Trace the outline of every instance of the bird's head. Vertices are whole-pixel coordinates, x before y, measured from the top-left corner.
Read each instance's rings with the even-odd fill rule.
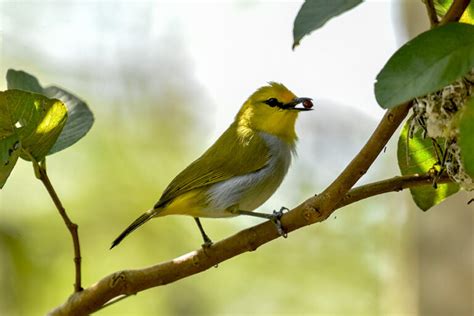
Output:
[[[236,117],[236,122],[244,131],[246,127],[256,130],[265,132],[279,137],[289,143],[295,142],[297,138],[295,131],[295,122],[299,112],[304,111],[309,111],[313,105],[310,98],[299,98],[282,84],[271,82],[267,86],[263,86],[253,93],[243,105]]]

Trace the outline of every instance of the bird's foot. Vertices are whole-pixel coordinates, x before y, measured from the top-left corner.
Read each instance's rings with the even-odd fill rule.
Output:
[[[207,237],[203,238],[204,239],[204,243],[201,245],[203,249],[209,249],[213,244],[212,240],[209,237],[205,236]]]
[[[287,233],[284,229],[282,225],[280,220],[284,213],[284,211],[289,211],[289,209],[285,207],[281,207],[279,211],[274,210],[271,219],[275,225],[280,236],[284,237],[282,238],[287,238],[288,234]]]

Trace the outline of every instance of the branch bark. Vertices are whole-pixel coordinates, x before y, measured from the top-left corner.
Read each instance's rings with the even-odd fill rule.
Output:
[[[360,186],[350,190],[337,206],[337,209],[370,197],[390,192],[395,192],[404,190],[404,189],[427,185],[433,185],[433,176],[429,173],[424,175],[417,175],[399,176],[365,185]],[[436,182],[438,184],[449,183],[453,181],[444,173]]]
[[[450,22],[454,22],[459,21],[459,20],[464,12],[468,6],[471,0],[453,0],[453,2],[445,15],[440,22],[439,25],[444,25]]]
[[[319,212],[326,213],[328,217],[332,208],[338,203],[360,178],[364,175],[375,160],[395,131],[407,115],[412,104],[411,101],[400,105],[387,111],[378,126],[365,145],[343,171],[321,195],[323,196]]]
[[[189,276],[205,271],[219,263],[245,252],[255,250],[262,244],[279,237],[272,223],[266,222],[256,226],[246,229],[228,238],[218,242],[208,249],[199,249],[172,260],[142,269],[118,271],[105,277],[95,284],[81,292],[75,293],[65,303],[49,313],[49,315],[85,315],[96,311],[113,299],[121,299],[125,296],[132,295],[149,288],[168,284]],[[412,175],[410,176],[399,176],[389,179],[365,185],[350,190],[338,205],[338,209],[366,198],[380,194],[425,185],[432,185],[432,175]],[[306,214],[303,204],[289,212]],[[440,179],[438,183],[446,183],[451,181],[445,176]],[[320,216],[315,222],[323,221],[328,217]]]
[[[143,269],[119,271],[109,275],[90,287],[80,292],[75,293],[62,305],[51,311],[49,315],[85,315],[96,311],[114,298],[119,298],[124,295],[132,295],[149,288],[167,284],[206,270],[221,262],[248,251],[253,251],[263,244],[280,237],[272,222],[268,221],[242,231],[230,237],[216,243],[208,249],[199,249],[172,260]],[[362,149],[337,178],[323,193],[307,200],[283,216],[281,220],[283,227],[289,232],[326,219],[338,208],[356,201],[364,196],[368,197],[374,195],[378,192],[396,190],[412,185],[431,184],[431,180],[426,176],[398,177],[381,184],[377,183],[372,186],[367,186],[348,192],[351,188],[365,173],[382,150],[395,131],[406,116],[411,105],[409,102],[387,111],[376,129]]]
[[[81,256],[79,239],[78,234],[78,225],[72,222],[69,217],[58,196],[47,174],[46,169],[44,166],[38,164],[34,167],[37,169],[39,178],[42,182],[46,188],[55,205],[58,210],[70,233],[72,238],[74,251],[75,276],[74,291],[75,293],[82,291],[83,289],[81,285]]]
[[[434,5],[433,0],[424,0],[430,22],[431,28],[432,28],[438,25],[439,21],[438,18]]]

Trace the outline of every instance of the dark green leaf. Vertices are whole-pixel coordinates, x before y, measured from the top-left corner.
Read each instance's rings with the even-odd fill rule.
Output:
[[[362,0],[334,0],[330,1],[326,0],[306,0],[297,15],[294,22],[293,35],[294,40],[293,49],[299,45],[300,41],[304,36],[308,35],[313,31],[323,26],[330,19],[342,13],[351,9],[361,3],[362,3]]]
[[[421,135],[421,131],[419,131],[411,138],[408,137],[409,124],[407,122],[403,128],[398,141],[398,147],[397,152],[398,162],[402,175],[421,174],[425,174],[433,168],[439,168],[437,156],[431,139],[423,139]],[[410,189],[414,202],[424,211],[441,202],[449,196],[455,193],[459,190],[459,185],[451,183],[449,184],[438,184],[436,189],[431,186],[423,186]],[[441,141],[437,143],[445,143]]]
[[[19,139],[17,134],[13,134],[4,137],[0,137],[0,190],[4,185],[15,165],[18,159],[19,155],[20,144]]]
[[[470,177],[474,179],[474,97],[471,97],[469,101],[465,105],[461,114],[459,125],[459,130],[458,143],[461,150],[461,156],[463,165],[466,172]]]
[[[27,91],[36,93],[43,94],[43,90],[37,78],[23,71],[19,71],[11,69],[9,69],[6,76],[8,89],[15,89]]]
[[[378,102],[383,108],[390,108],[417,97],[436,91],[459,78],[474,68],[474,26],[461,23],[452,23],[425,32],[408,42],[393,55],[378,75],[375,85],[375,95]]]
[[[21,149],[20,156],[24,159],[29,160],[34,159],[37,161],[42,161],[56,141],[66,122],[67,116],[67,110],[65,106],[61,101],[48,98],[42,95],[19,90],[8,90],[0,93],[0,139],[5,139],[16,134]]]
[[[56,142],[48,153],[48,155],[62,150],[72,145],[85,136],[92,126],[94,121],[94,118],[86,103],[71,93],[58,87],[52,86],[44,89],[44,94],[48,97],[61,100],[67,107],[68,111],[68,119],[64,128]]]

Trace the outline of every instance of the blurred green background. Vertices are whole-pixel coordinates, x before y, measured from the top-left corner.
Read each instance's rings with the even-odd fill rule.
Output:
[[[199,247],[201,238],[192,218],[175,216],[151,221],[110,252],[110,242],[139,214],[154,204],[170,180],[208,147],[227,126],[245,99],[258,87],[271,80],[283,82],[298,95],[316,98],[316,110],[301,116],[297,128],[300,139],[297,156],[281,189],[260,210],[268,212],[283,205],[291,207],[323,189],[344,167],[367,139],[381,114],[372,95],[373,78],[396,47],[428,26],[421,4],[413,2],[369,1],[328,24],[324,29],[303,40],[295,52],[290,51],[292,22],[302,2],[235,1],[229,2],[116,2],[102,1],[74,2],[32,2],[0,1],[1,74],[9,68],[23,69],[37,76],[44,85],[58,84],[86,100],[97,118],[91,132],[76,145],[47,159],[50,178],[73,221],[79,224],[83,261],[83,284],[87,287],[109,273],[122,269],[143,267],[174,258]],[[142,292],[97,313],[101,315],[419,315],[474,315],[474,258],[473,205],[466,204],[472,195],[461,193],[424,214],[413,206],[407,191],[373,198],[339,211],[323,223],[308,227],[258,249],[223,263],[219,267],[169,285]],[[0,195],[0,315],[41,315],[64,301],[74,288],[71,238],[41,183],[34,178],[31,165],[20,160]],[[203,223],[212,240],[218,240],[261,221],[253,218],[203,219]],[[395,138],[362,181],[368,182],[397,175]],[[2,79],[0,88],[7,88]]]

